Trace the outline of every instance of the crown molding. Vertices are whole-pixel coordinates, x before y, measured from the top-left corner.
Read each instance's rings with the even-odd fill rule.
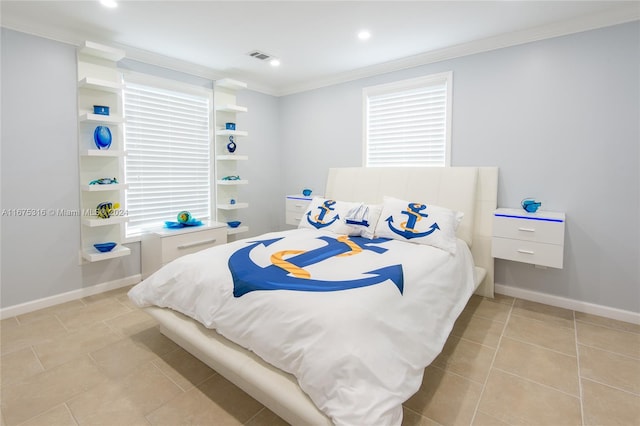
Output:
[[[286,96],[369,77],[465,56],[542,40],[640,20],[640,2],[629,2],[629,4],[603,12],[532,28],[465,43],[342,73],[323,79],[318,79],[304,83],[275,87],[262,82],[244,78],[240,75],[226,74],[201,65],[136,48],[92,35],[75,33],[63,28],[36,26],[26,21],[3,17],[1,26],[9,29],[77,46],[88,39],[125,50],[126,58],[213,80],[224,78],[236,78],[248,83],[250,90],[277,97]]]
[[[327,79],[311,81],[307,83],[287,86],[280,89],[275,96],[285,96],[387,73],[485,52],[528,43],[616,25],[640,20],[640,3],[634,3],[621,7],[612,9],[603,13],[588,15],[575,19],[558,22],[529,29],[505,34],[461,44],[371,66],[339,74]]]

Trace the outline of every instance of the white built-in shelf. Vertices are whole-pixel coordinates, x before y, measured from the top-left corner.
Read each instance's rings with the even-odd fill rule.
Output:
[[[232,130],[222,129],[224,130],[217,130],[216,133],[217,136],[248,136],[248,131]]]
[[[123,150],[114,150],[108,149],[106,150],[92,149],[81,150],[80,154],[81,156],[100,157],[123,157],[127,155],[127,152]]]
[[[121,245],[118,245],[108,252],[100,252],[93,247],[89,248],[82,249],[82,257],[86,260],[92,262],[110,259],[129,255],[132,251],[130,249]]]
[[[248,226],[239,226],[235,228],[228,227],[227,229],[227,233],[228,235],[237,234],[241,233],[246,232],[249,230]]]
[[[85,41],[80,45],[79,50],[81,54],[83,54],[113,61],[118,61],[124,58],[126,54],[124,50],[119,49],[89,41]]]
[[[90,77],[86,77],[78,82],[78,87],[81,88],[91,89],[98,90],[115,93],[119,93],[125,86],[121,83],[95,78]]]
[[[248,160],[248,156],[242,155],[238,155],[231,154],[227,155],[219,155],[217,156],[217,160],[235,160],[244,161]]]
[[[129,184],[96,184],[92,185],[86,184],[88,185],[81,185],[82,191],[94,192],[101,191],[116,191],[121,190],[128,189]]]
[[[224,88],[230,90],[239,90],[246,89],[248,85],[244,82],[228,78],[227,78],[215,81],[215,86],[220,88]]]
[[[218,209],[227,210],[232,210],[248,208],[250,204],[246,203],[236,203],[234,204],[218,204],[217,207]]]
[[[82,224],[91,227],[107,226],[125,223],[129,220],[127,216],[114,216],[107,218],[101,218],[97,216],[86,216],[82,218]]]
[[[249,183],[249,181],[247,180],[217,180],[217,184],[222,185],[245,185]]]
[[[105,115],[89,113],[81,113],[78,119],[82,122],[98,123],[115,124],[120,124],[124,122],[124,120],[122,117],[113,115]]]
[[[224,105],[220,105],[215,107],[215,111],[220,112],[240,113],[244,112],[248,112],[248,108],[246,107],[241,106],[232,104],[228,104]]]

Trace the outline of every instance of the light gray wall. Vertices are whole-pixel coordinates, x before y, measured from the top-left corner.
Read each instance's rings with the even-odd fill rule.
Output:
[[[452,166],[491,165],[500,167],[499,206],[518,207],[522,198],[535,197],[543,202],[543,209],[567,212],[564,269],[536,269],[532,265],[496,260],[496,283],[640,313],[640,226],[639,127],[640,25],[636,22],[459,58],[337,85],[281,98],[280,113],[283,161],[286,165],[283,186],[289,194],[307,186],[322,194],[328,167],[362,166],[362,87],[446,71],[453,71]]]
[[[449,70],[454,72],[453,127],[453,165],[495,165],[500,167],[499,205],[516,207],[523,197],[533,196],[542,200],[544,209],[567,212],[565,268],[542,270],[514,262],[496,261],[496,278],[499,283],[640,313],[640,253],[639,102],[640,97],[639,26],[637,22],[450,60],[280,98],[248,91],[239,93],[238,103],[249,107],[248,115],[238,115],[238,125],[248,129],[249,162],[240,165],[240,173],[252,182],[246,189],[251,208],[240,214],[250,225],[248,237],[284,227],[284,196],[310,186],[316,195],[323,192],[328,167],[361,166],[362,148],[362,87]],[[75,47],[2,29],[1,110],[1,208],[77,209],[79,205],[77,162],[76,82]],[[139,244],[131,244],[132,256],[78,266],[79,222],[77,218],[49,217],[3,217],[1,225],[1,307],[11,306],[139,273]]]
[[[284,197],[282,193],[283,170],[284,164],[281,159],[281,148],[279,128],[279,98],[258,93],[250,90],[237,92],[237,101],[239,105],[247,106],[249,112],[237,114],[236,118],[238,129],[248,130],[248,137],[237,138],[237,143],[245,145],[243,152],[248,155],[249,161],[238,161],[238,171],[241,178],[249,180],[249,185],[245,187],[240,187],[239,199],[249,203],[249,209],[239,210],[239,218],[249,225],[249,233],[240,234],[235,238],[246,238],[277,230],[284,219]]]
[[[76,50],[73,46],[2,28],[1,39],[1,165],[1,195],[0,208],[7,210],[25,208],[78,210],[80,200],[78,171]],[[127,244],[133,250],[130,256],[100,262],[79,264],[80,219],[68,216],[20,217],[6,215],[0,219],[1,250],[0,306],[4,308],[123,278],[140,273],[140,243]],[[248,107],[250,112],[244,117],[239,114],[238,123],[249,131],[249,160],[239,171],[252,182],[243,198],[249,200],[251,209],[241,212],[243,220],[250,224],[250,232],[241,236],[251,236],[277,229],[281,215],[279,211],[282,176],[278,131],[278,98],[247,91],[239,95],[239,103]],[[211,88],[210,81],[124,59],[120,65],[124,68],[157,75]]]
[[[80,217],[52,215],[49,210],[79,210],[79,198],[76,85],[76,55],[74,47],[2,28],[1,39],[1,124],[1,207],[5,213],[1,219],[1,307],[7,307],[118,279],[139,273],[139,252],[134,246],[132,256],[79,266],[80,230]],[[11,216],[11,209],[45,209],[46,216]]]

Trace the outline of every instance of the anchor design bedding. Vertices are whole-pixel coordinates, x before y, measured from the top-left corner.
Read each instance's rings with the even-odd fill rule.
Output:
[[[155,305],[179,311],[253,352],[272,365],[295,376],[301,388],[321,411],[338,425],[373,425],[400,424],[402,417],[401,404],[420,388],[424,369],[440,352],[456,320],[475,288],[473,259],[466,243],[457,239],[454,253],[431,246],[384,238],[370,239],[311,229],[296,229],[272,233],[215,247],[175,260],[129,291],[130,298],[139,307]]]

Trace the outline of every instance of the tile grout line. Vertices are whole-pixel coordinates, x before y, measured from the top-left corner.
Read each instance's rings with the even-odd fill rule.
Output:
[[[444,373],[452,375],[465,380],[466,381],[482,386],[483,386],[483,382],[472,379],[462,374],[455,371],[450,370],[445,367],[442,367],[434,365],[429,365],[428,367],[438,370]]]
[[[511,336],[504,336],[505,338],[516,341],[517,342],[536,347],[537,348],[552,352],[556,354],[561,355],[568,357],[575,358],[577,357],[577,354],[575,355],[568,354],[564,352],[551,348],[536,343]]]
[[[517,313],[513,313],[513,316],[522,319],[533,321],[540,323],[554,326],[561,327],[565,329],[571,330],[575,329],[575,322],[576,321],[572,320],[573,328],[562,325],[558,323],[551,322],[535,318],[529,317],[524,315],[520,315]],[[574,312],[573,310],[572,313]]]
[[[607,383],[594,379],[586,377],[584,377],[584,380],[599,384],[599,385],[607,387],[607,388],[622,392],[630,395],[636,397],[640,397],[640,393],[637,393],[617,387]]]
[[[578,334],[576,320],[575,315],[575,311],[573,311],[574,323],[574,335],[576,351],[577,370],[578,378],[578,387],[580,406],[580,410],[581,416],[582,426],[585,426],[585,417],[583,395],[583,390],[581,369],[580,356],[578,340]]]
[[[629,359],[630,360],[640,362],[640,357],[636,357],[626,354],[611,350],[605,349],[601,347],[583,343],[576,342],[580,345],[588,348],[593,349],[614,355]]]
[[[243,425],[247,425],[248,424],[254,419],[262,412],[267,408],[263,405],[263,408],[262,408],[255,414],[251,417],[245,422],[244,421]]]
[[[31,351],[35,357],[39,365],[42,369],[42,372],[47,371],[47,370],[40,359],[34,347],[34,345],[30,345],[29,347]]]
[[[66,400],[63,404],[67,411],[70,416],[74,422],[76,426],[80,424],[71,410],[67,403],[67,401]]]
[[[565,395],[576,399],[580,399],[580,395],[571,394],[567,392],[549,385],[531,379],[503,369],[495,367],[494,369],[510,376],[512,376],[522,380],[545,388],[553,391],[561,393]]]
[[[581,319],[575,318],[574,322],[588,325],[593,326],[604,328],[618,332],[640,335],[640,332],[626,330],[616,327],[592,321],[590,321],[587,319]],[[636,325],[633,323],[628,323],[624,321],[619,321],[626,324],[632,324]]]
[[[508,323],[511,317],[512,310],[515,304],[516,298],[514,298],[511,304],[501,332],[496,347],[491,363],[488,370],[487,376],[482,384],[482,388],[476,404],[472,418],[470,424],[473,424],[477,415],[482,398],[488,381],[500,348],[501,342],[505,332]]]

